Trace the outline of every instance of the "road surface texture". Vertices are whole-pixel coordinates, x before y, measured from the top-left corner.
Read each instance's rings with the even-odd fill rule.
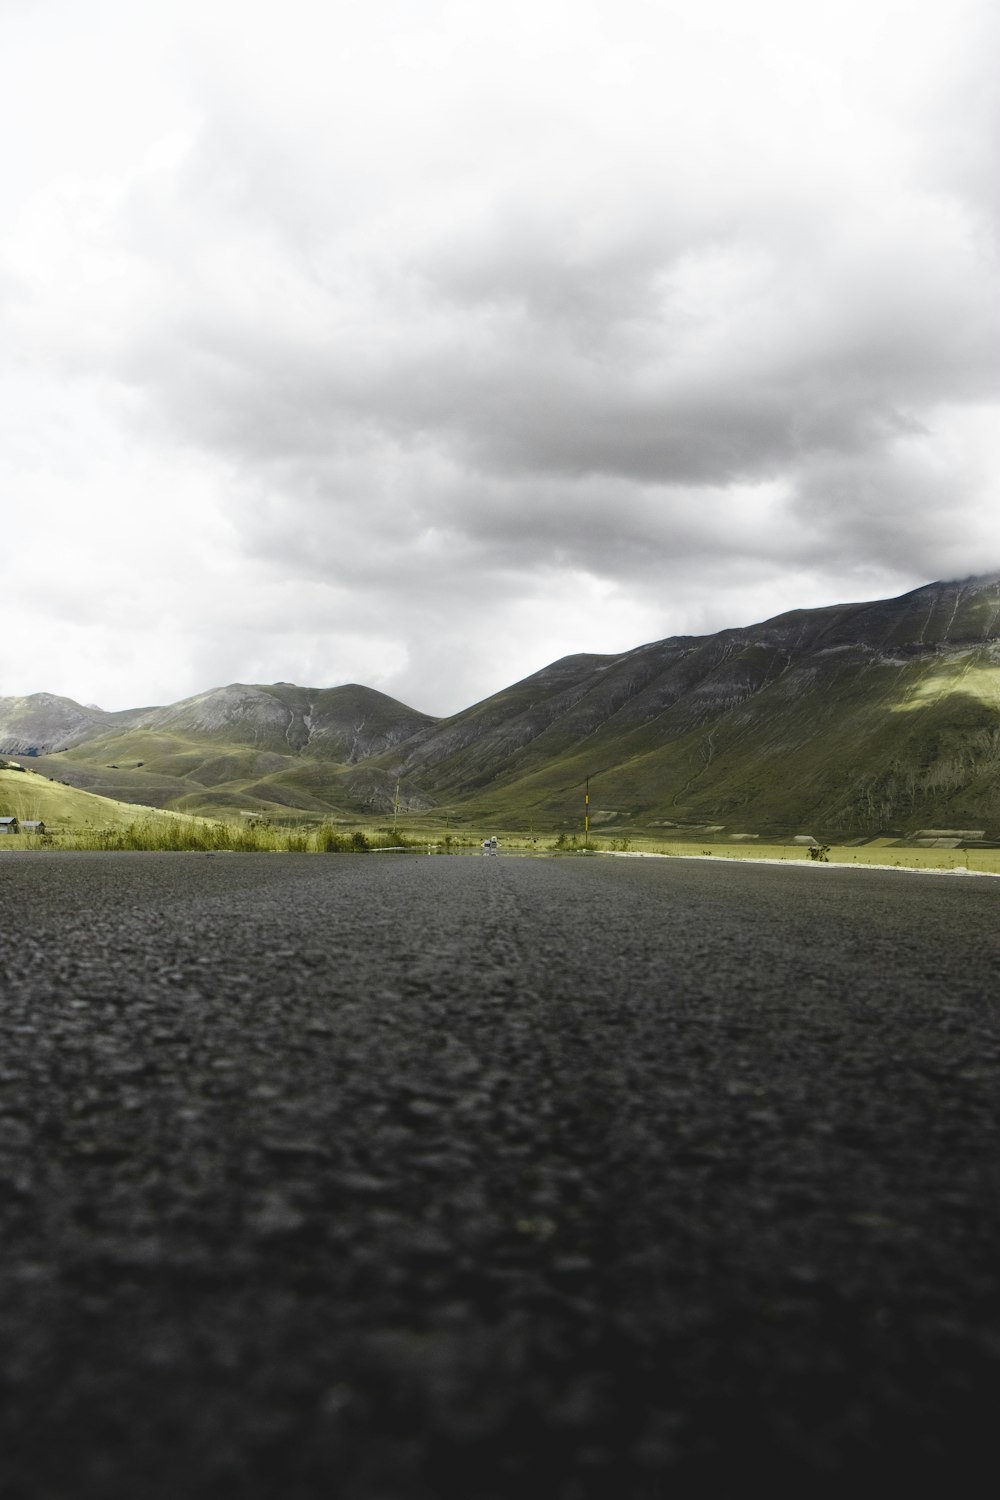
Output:
[[[610,1500],[692,1495],[845,1495],[861,1483],[894,1495],[918,1479],[958,1496],[990,1493],[1000,1372],[1000,882],[986,879],[667,860],[49,853],[0,855],[2,926],[0,1488],[5,1500],[262,1500]]]

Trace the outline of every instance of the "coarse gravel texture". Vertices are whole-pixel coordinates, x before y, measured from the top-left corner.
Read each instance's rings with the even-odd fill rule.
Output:
[[[955,1495],[986,1494],[1000,1381],[1000,889],[994,881],[704,862],[38,852],[0,856],[0,1232],[0,1491],[6,1500],[343,1497],[347,1500],[653,1500],[678,1494],[842,1494],[857,1484],[937,1483]]]

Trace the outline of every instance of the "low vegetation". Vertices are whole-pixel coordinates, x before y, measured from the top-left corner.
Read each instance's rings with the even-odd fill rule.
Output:
[[[345,830],[323,825],[317,828],[279,828],[263,823],[234,823],[191,819],[168,822],[154,819],[138,820],[122,826],[87,826],[51,833],[7,836],[0,847],[51,848],[103,851],[337,853],[363,853],[412,847],[412,840],[396,834],[361,829]]]
[[[480,855],[483,839],[472,835],[434,837],[430,830],[423,837],[381,829],[346,828],[323,824],[314,828],[280,828],[261,823],[240,824],[189,820],[166,823],[143,819],[121,826],[85,826],[53,833],[4,836],[0,841],[0,851],[48,849],[118,851],[357,854],[395,850],[437,855]],[[669,841],[643,837],[600,839],[561,834],[552,839],[511,833],[500,837],[499,852],[505,856],[552,857],[588,856],[706,858],[832,864],[1000,874],[1000,848],[931,849],[898,847],[824,845],[817,849],[789,844],[714,842],[711,846],[689,841]]]
[[[480,855],[484,838],[497,834],[502,854],[527,856],[628,855],[693,856],[847,864],[1000,873],[1000,850],[987,847],[917,848],[896,837],[877,838],[863,845],[838,843],[835,834],[822,843],[728,838],[723,830],[619,830],[585,834],[583,830],[527,831],[505,820],[436,821],[433,814],[401,818],[399,827],[327,820],[285,823],[263,818],[211,819],[161,809],[141,808],[62,785],[31,771],[0,768],[0,814],[44,822],[44,832],[0,836],[0,852],[49,848],[72,850],[310,853],[372,853],[394,849],[438,855]]]
[[[0,766],[0,816],[14,816],[21,822],[38,821],[44,824],[44,832],[0,836],[0,850],[51,848],[109,850],[357,853],[412,846],[414,839],[388,827],[336,826],[328,822],[284,825],[268,819],[208,819],[171,810],[141,807],[65,785],[27,768]]]

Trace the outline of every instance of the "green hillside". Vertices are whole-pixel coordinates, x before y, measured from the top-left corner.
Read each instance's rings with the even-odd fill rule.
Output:
[[[580,827],[584,785],[589,777],[592,824],[610,832],[714,827],[767,837],[807,832],[839,840],[929,829],[973,829],[1000,840],[1000,575],[925,586],[897,599],[793,611],[753,626],[651,643],[617,655],[568,657],[448,719],[438,720],[358,684],[323,690],[292,686],[231,684],[170,706],[106,714],[46,695],[0,701],[0,753],[27,742],[31,765],[48,777],[114,800],[213,817],[254,811],[275,819],[334,820],[384,816],[398,803],[405,817],[557,831]]]
[[[595,822],[610,828],[714,823],[751,832],[786,833],[814,824],[837,836],[944,826],[1000,828],[1000,638],[1000,579],[929,586],[901,599],[784,615],[749,629],[655,643],[618,657],[567,659],[403,745],[397,766],[456,812],[504,820],[529,818],[538,827],[574,826],[579,822],[584,781],[589,777]]]
[[[505,770],[479,790],[467,784],[452,802],[456,810],[508,819],[516,810],[544,827],[579,822],[583,782],[588,776],[595,823],[609,827],[720,823],[729,828],[778,834],[816,825],[830,835],[856,835],[923,827],[1000,827],[1000,667],[982,650],[944,664],[911,663],[902,668],[843,661],[816,685],[791,675],[765,686],[744,703],[721,709],[694,727],[685,724],[686,705],[681,704],[622,734],[611,721],[581,741],[560,742],[566,731],[557,725],[508,760]],[[449,774],[461,782],[464,768],[454,759],[437,768],[436,784],[444,789]]]
[[[0,764],[0,816],[14,816],[20,821],[43,821],[49,830],[57,833],[88,828],[126,827],[142,817],[156,823],[176,821],[181,814],[138,806],[134,802],[113,800],[53,781],[36,770],[9,768]]]
[[[208,816],[247,812],[281,816],[295,810],[315,818],[348,817],[359,811],[384,811],[392,806],[396,778],[384,769],[366,762],[352,764],[304,753],[292,754],[222,743],[215,735],[207,741],[144,730],[131,730],[99,737],[63,752],[33,757],[30,763],[45,775],[113,799]],[[401,792],[408,806],[422,809],[433,804],[420,788],[407,783]]]

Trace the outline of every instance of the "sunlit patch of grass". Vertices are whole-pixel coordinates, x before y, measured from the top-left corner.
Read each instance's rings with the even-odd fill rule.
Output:
[[[1000,666],[970,665],[964,668],[959,667],[926,675],[914,685],[906,698],[892,705],[892,712],[909,712],[927,707],[953,694],[963,694],[993,708],[1000,708]]]

